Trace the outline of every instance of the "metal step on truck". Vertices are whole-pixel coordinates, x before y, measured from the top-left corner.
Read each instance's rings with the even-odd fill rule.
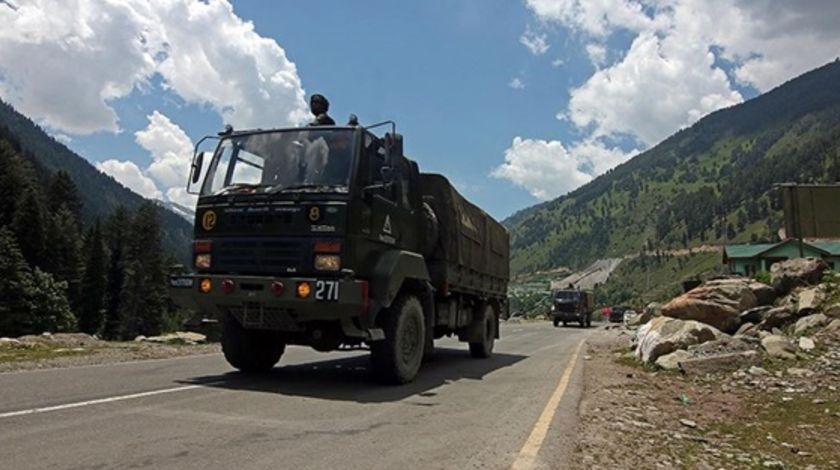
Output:
[[[169,292],[174,301],[222,324],[221,346],[228,363],[244,372],[269,371],[279,360],[287,345],[305,345],[320,351],[369,347],[374,375],[386,383],[401,384],[413,381],[424,359],[433,353],[434,339],[454,335],[468,344],[472,357],[489,358],[499,335],[499,318],[508,312],[509,236],[504,226],[460,195],[444,176],[419,172],[417,163],[403,156],[403,141],[391,121],[373,126],[318,126],[265,130],[233,130],[229,126],[217,136],[205,137],[196,146],[187,190],[198,195],[195,215],[192,271],[173,272],[169,278]],[[213,151],[198,152],[211,139],[218,141]],[[373,131],[389,125],[390,129],[382,137]]]

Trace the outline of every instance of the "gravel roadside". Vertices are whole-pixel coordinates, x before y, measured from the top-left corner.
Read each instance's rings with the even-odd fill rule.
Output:
[[[28,336],[9,341],[0,342],[0,373],[27,370],[72,367],[126,362],[133,361],[221,353],[219,344],[162,344],[136,341],[126,342],[115,342],[105,341],[83,334],[56,334],[43,336]]]
[[[812,364],[795,364],[799,367],[812,367],[814,374],[807,376],[794,376],[789,373],[792,364],[764,363],[763,368],[691,376],[642,366],[626,356],[632,331],[611,329],[597,331],[587,341],[584,387],[573,469],[594,469],[688,468],[696,469],[741,468],[801,468],[805,469],[840,468],[840,394],[834,385],[836,377],[830,369],[823,372]]]

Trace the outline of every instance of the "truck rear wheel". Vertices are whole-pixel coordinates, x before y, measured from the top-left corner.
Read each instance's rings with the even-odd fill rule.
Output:
[[[371,360],[374,373],[378,379],[390,384],[403,384],[413,381],[418,371],[424,354],[425,332],[425,320],[421,303],[418,298],[412,295],[399,295],[389,308],[380,313],[379,325],[383,328],[385,339],[371,343]]]
[[[231,366],[243,372],[250,373],[270,371],[279,360],[285,349],[285,344],[277,338],[276,334],[270,331],[245,329],[232,315],[226,315],[222,323],[222,332],[221,343],[224,356]]]
[[[487,305],[484,310],[482,318],[481,341],[469,343],[470,355],[475,358],[489,358],[492,354],[496,333],[496,322],[495,313],[492,306]]]

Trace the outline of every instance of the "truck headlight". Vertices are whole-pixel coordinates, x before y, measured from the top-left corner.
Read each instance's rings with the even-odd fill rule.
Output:
[[[327,271],[339,271],[341,263],[340,262],[340,255],[333,255],[319,254],[315,256],[314,262],[314,266],[316,270]]]
[[[208,252],[204,254],[200,254],[196,255],[195,260],[195,267],[198,269],[209,269],[211,265],[211,256]]]

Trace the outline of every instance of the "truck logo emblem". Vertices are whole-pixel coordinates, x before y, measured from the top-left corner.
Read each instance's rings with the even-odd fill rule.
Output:
[[[202,228],[207,231],[212,230],[215,226],[217,222],[217,218],[216,214],[213,210],[209,210],[203,213],[202,220]]]
[[[386,214],[385,220],[383,225],[382,232],[386,234],[391,235],[392,233],[392,229],[391,224],[390,215]]]
[[[309,220],[314,223],[318,221],[321,217],[320,210],[318,206],[314,206],[310,208],[308,215]]]

